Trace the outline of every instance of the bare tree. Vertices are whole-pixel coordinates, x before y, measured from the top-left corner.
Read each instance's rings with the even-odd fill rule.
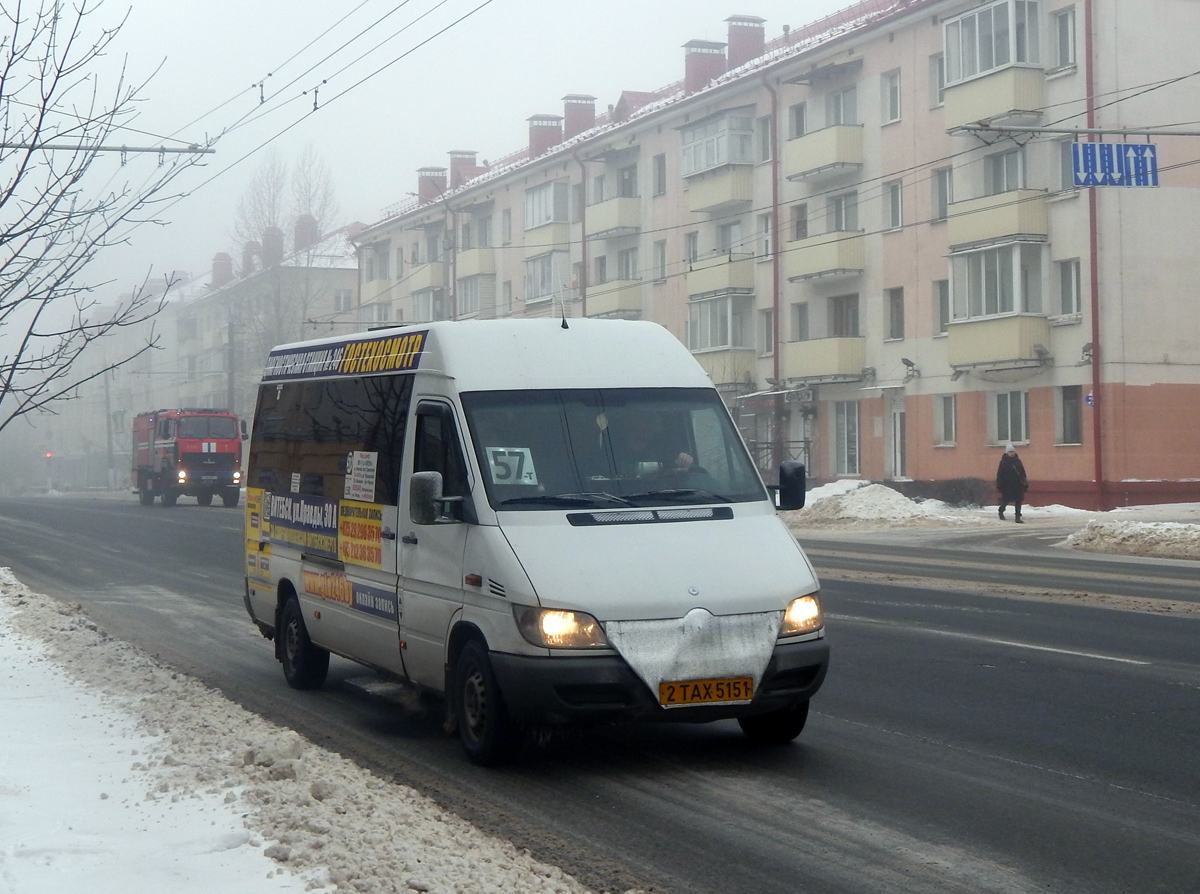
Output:
[[[306,145],[293,170],[292,177],[292,207],[293,217],[308,213],[316,220],[318,233],[324,234],[331,229],[340,212],[328,166],[310,143]]]
[[[0,62],[0,432],[16,418],[52,408],[83,384],[125,364],[155,346],[154,334],[129,354],[79,372],[74,364],[95,342],[118,329],[144,324],[162,309],[165,294],[141,284],[128,299],[104,308],[93,294],[108,283],[90,283],[83,277],[87,267],[103,249],[126,241],[135,226],[159,222],[153,212],[178,196],[166,194],[170,184],[202,156],[174,154],[179,149],[159,149],[158,167],[138,186],[119,183],[98,161],[102,153],[116,150],[122,140],[112,138],[133,119],[135,105],[142,100],[146,84],[129,85],[122,69],[109,96],[103,99],[99,82],[100,61],[122,27],[94,28],[90,22],[102,1],[16,0],[1,7]]]
[[[269,148],[264,155],[237,207],[233,235],[239,249],[252,242],[259,243],[267,229],[274,227],[286,232],[284,220],[288,179],[288,168],[276,149]]]

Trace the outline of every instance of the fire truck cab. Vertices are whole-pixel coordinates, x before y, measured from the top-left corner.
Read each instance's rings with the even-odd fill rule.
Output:
[[[143,505],[152,505],[155,496],[160,496],[164,506],[174,506],[180,496],[194,496],[200,505],[209,506],[218,494],[226,507],[236,507],[240,502],[242,440],[247,438],[245,423],[230,411],[205,408],[159,409],[140,414],[133,421],[133,487]]]

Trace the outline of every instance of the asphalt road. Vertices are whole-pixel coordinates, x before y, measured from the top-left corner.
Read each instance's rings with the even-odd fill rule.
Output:
[[[244,706],[430,796],[486,831],[509,839],[600,891],[715,892],[1200,892],[1200,613],[1114,610],[1071,601],[989,595],[969,582],[994,578],[1010,553],[1024,558],[1013,586],[1090,588],[1151,600],[1169,584],[1173,601],[1197,600],[1188,565],[1056,554],[1034,542],[931,552],[887,538],[872,551],[857,543],[809,543],[822,585],[834,661],[804,733],[794,745],[775,749],[750,748],[735,724],[616,727],[531,748],[516,766],[499,772],[476,769],[441,732],[439,703],[398,705],[363,693],[364,670],[335,659],[329,685],[315,694],[287,688],[269,645],[251,625],[241,604],[241,511],[182,503],[174,509],[144,508],[129,500],[0,500],[0,561],[35,589],[79,603],[106,629],[215,687]],[[941,576],[938,588],[879,581],[903,560],[905,582]],[[839,580],[851,560],[869,579]]]

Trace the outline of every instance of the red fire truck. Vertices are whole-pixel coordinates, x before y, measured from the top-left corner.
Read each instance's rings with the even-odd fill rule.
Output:
[[[225,507],[236,507],[239,502],[241,484],[241,442],[247,438],[245,423],[231,412],[219,409],[183,408],[158,410],[140,414],[133,420],[133,484],[142,505],[151,505],[156,495],[161,496],[163,506],[174,506],[180,495],[194,496],[201,506],[210,506],[215,495],[220,495]]]

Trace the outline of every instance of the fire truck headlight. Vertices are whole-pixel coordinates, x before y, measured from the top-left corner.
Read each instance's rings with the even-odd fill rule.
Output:
[[[241,478],[241,474],[240,471],[235,471],[233,474],[233,478],[234,482],[240,482]]]
[[[187,477],[187,471],[182,469],[178,470],[177,477],[179,482],[182,483],[186,481]]]

